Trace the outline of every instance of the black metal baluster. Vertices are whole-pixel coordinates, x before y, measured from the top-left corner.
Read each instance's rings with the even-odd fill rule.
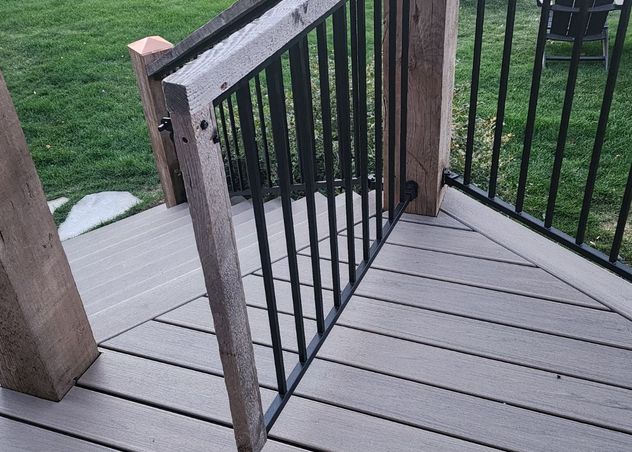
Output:
[[[257,98],[258,109],[264,154],[264,160],[266,168],[267,181],[269,187],[273,187],[272,175],[270,161],[268,141],[266,123],[263,100],[260,77],[258,73],[255,77],[256,96]]]
[[[400,83],[401,94],[400,99],[401,109],[400,118],[400,166],[399,170],[400,186],[399,190],[400,194],[400,202],[404,201],[406,192],[407,137],[408,117],[408,87],[409,45],[410,43],[409,34],[410,0],[402,0],[402,29],[401,33],[402,49]]]
[[[371,243],[370,238],[369,176],[368,171],[368,136],[367,113],[367,75],[366,60],[367,56],[366,49],[366,15],[365,0],[358,0],[356,3],[356,29],[357,51],[358,93],[358,117],[356,121],[356,127],[358,131],[358,148],[356,154],[359,158],[357,161],[359,171],[361,199],[362,223],[362,238],[363,260],[368,262]]]
[[[292,202],[290,184],[290,163],[287,158],[289,145],[286,104],[281,61],[277,58],[266,70],[266,76],[274,146],[277,162],[277,173],[280,187],[288,260],[295,324],[300,362],[303,363],[307,360],[306,344],[297,256],[292,209]]]
[[[477,110],[480,76],[483,34],[484,26],[485,0],[478,0],[477,5],[477,10],[472,71],[471,80],[470,102],[469,109],[467,138],[466,145],[464,174],[463,178],[466,185],[471,183],[472,166],[473,158],[476,123]]]
[[[608,76],[605,89],[599,121],[592,153],[590,166],[585,189],[583,201],[576,238],[576,244],[584,243],[587,224],[602,150],[606,134],[609,116],[616,84],[627,31],[632,3],[630,0],[623,4],[620,18]]]
[[[261,190],[261,184],[252,101],[249,84],[244,84],[237,92],[237,98],[242,136],[243,140],[248,174],[249,179],[260,254],[267,306],[267,310],[270,327],[278,390],[281,395],[287,393],[287,384],[285,376],[281,338],[278,317],[272,268],[268,240],[263,197]]]
[[[235,191],[234,169],[229,137],[228,132],[224,109],[224,103],[222,102],[219,106],[220,117],[224,139],[224,146],[226,153],[228,161],[228,179],[230,180],[231,192]]]
[[[396,139],[395,135],[396,119],[396,92],[395,88],[397,52],[397,0],[389,0],[389,16],[388,25],[389,29],[388,44],[388,86],[389,88],[388,111],[388,189],[389,193],[388,212],[389,223],[393,223],[395,214],[395,151]]]
[[[508,87],[508,82],[511,59],[511,55],[516,11],[516,0],[509,0],[506,22],[503,54],[498,101],[493,146],[488,195],[491,199],[496,196],[499,163],[502,140],[503,128]]]
[[[381,241],[383,234],[383,217],[382,213],[383,205],[382,199],[383,193],[383,143],[382,84],[382,11],[382,0],[375,0],[374,5],[374,37],[378,37],[374,41],[374,62],[375,72],[374,76],[375,82],[374,97],[375,119],[375,186],[376,208],[376,237],[377,241]]]
[[[344,182],[346,209],[347,243],[349,280],[352,284],[356,279],[355,246],[353,192],[353,181],[350,127],[349,121],[350,115],[349,94],[348,53],[346,15],[346,6],[342,5],[333,15],[336,89],[336,94],[338,129],[338,134]]]
[[[338,243],[337,236],[337,213],[335,197],[334,176],[334,164],[331,107],[331,100],[329,82],[329,71],[326,22],[324,21],[317,27],[318,59],[319,69],[320,99],[322,114],[323,138],[328,210],[332,280],[334,305],[337,309],[341,304],[341,292]]]
[[[360,75],[358,69],[358,4],[361,0],[350,0],[349,4],[350,12],[350,28],[352,80],[353,131],[354,167],[356,177],[360,176],[360,151],[361,153],[360,136],[361,132],[359,127],[360,115],[360,103],[359,94]]]
[[[588,0],[579,0],[580,6],[578,32],[573,46],[564,102],[554,162],[547,206],[544,224],[549,229],[552,225],[558,190],[565,148],[573,103],[577,77],[581,54],[582,46],[588,18]]]
[[[232,135],[235,148],[235,154],[237,174],[239,181],[240,190],[245,190],[245,180],[243,175],[242,166],[242,160],[240,155],[240,151],[238,135],[233,106],[232,101],[232,96],[227,97],[227,105],[229,114],[229,118]]]
[[[632,165],[629,172],[629,173],[621,207],[618,219],[617,226],[609,258],[610,262],[614,263],[619,260],[619,254],[625,230],[630,209],[632,205]]]
[[[540,22],[539,27],[532,80],[528,113],[525,130],[520,172],[517,194],[516,207],[516,212],[522,212],[524,203],[530,158],[533,140],[534,131],[539,95],[540,86],[543,67],[543,59],[545,50],[547,29],[550,13],[551,0],[544,0],[541,9]]]
[[[315,152],[314,145],[314,126],[311,83],[307,36],[289,49],[292,86],[296,123],[298,151],[302,158],[302,173],[305,186],[305,194],[307,206],[309,234],[316,312],[318,334],[323,334],[325,328],[320,266],[319,245],[317,225],[317,217],[315,201],[316,186],[314,176],[313,157]]]

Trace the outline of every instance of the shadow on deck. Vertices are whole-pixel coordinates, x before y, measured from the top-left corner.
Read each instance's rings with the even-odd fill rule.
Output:
[[[266,449],[389,450],[463,450],[493,448],[515,450],[632,450],[632,289],[631,285],[451,189],[439,218],[403,216],[272,430]],[[228,450],[234,448],[229,411],[210,311],[186,205],[169,210],[159,207],[65,243],[65,247],[102,354],[60,404],[0,389],[0,440],[4,449],[80,450],[107,447],[134,450]],[[254,224],[248,202],[232,208],[264,407],[274,398],[275,379],[262,280],[260,276]],[[279,228],[269,227],[287,370],[298,358],[284,244],[275,244]],[[304,268],[303,302],[308,334],[315,333],[315,316],[304,220],[300,201],[294,204],[298,244],[304,243],[298,262]],[[321,246],[323,286],[331,289],[331,269],[326,241]],[[269,225],[282,218],[274,201],[267,206]],[[324,300],[332,306],[331,291]]]

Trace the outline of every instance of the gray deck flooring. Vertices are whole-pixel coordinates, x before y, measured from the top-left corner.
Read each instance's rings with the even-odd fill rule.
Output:
[[[487,450],[619,451],[632,449],[632,321],[607,307],[598,296],[565,282],[516,249],[499,245],[489,231],[474,230],[456,214],[442,212],[438,218],[404,215],[273,428],[265,450]],[[62,402],[56,404],[0,389],[0,441],[3,450],[230,450],[234,448],[228,405],[213,327],[186,205],[169,210],[159,207],[64,243],[102,353]],[[273,400],[276,381],[252,212],[246,202],[234,206],[234,220],[264,407]],[[281,212],[274,201],[266,207],[286,367],[289,372],[298,359]],[[301,273],[303,307],[309,336],[315,334],[315,313],[304,203],[298,202],[294,209]],[[325,308],[333,306],[326,213],[319,216]],[[346,275],[346,230],[340,229],[341,275]],[[344,206],[339,198],[338,225],[344,224]],[[319,209],[324,212],[324,199],[318,198]]]

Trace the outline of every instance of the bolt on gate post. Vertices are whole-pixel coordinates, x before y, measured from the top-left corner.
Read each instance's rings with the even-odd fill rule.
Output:
[[[0,72],[0,198],[0,386],[54,401],[61,400],[76,380],[96,359],[98,352],[86,314],[61,243],[12,101]]]
[[[383,68],[385,117],[384,138],[385,206],[388,206],[388,191],[393,187],[395,191],[395,201],[399,202],[400,182],[400,162],[395,162],[394,181],[389,180],[388,162],[389,134],[394,133],[390,145],[398,149],[403,145],[406,150],[405,167],[407,180],[413,180],[419,184],[419,194],[408,206],[407,212],[416,214],[434,216],[438,214],[444,194],[443,173],[449,166],[452,112],[458,20],[459,0],[384,0],[385,14],[384,51]],[[389,47],[396,49],[395,58],[391,60]],[[401,20],[408,17],[407,26]],[[395,39],[395,45],[390,45],[391,39]],[[395,12],[394,18],[390,16],[391,10]],[[388,99],[393,93],[395,99]],[[404,133],[402,141],[402,124]],[[392,27],[396,23],[394,33]]]

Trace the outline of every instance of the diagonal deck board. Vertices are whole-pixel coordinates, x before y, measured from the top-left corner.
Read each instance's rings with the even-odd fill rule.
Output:
[[[496,261],[532,266],[534,265],[523,258],[476,232],[401,221],[389,236],[389,243],[415,248],[450,253],[458,255],[482,258]],[[374,241],[376,226],[375,221],[370,221],[370,237]],[[362,238],[362,228],[359,224],[355,229],[355,237]]]
[[[541,450],[554,443],[559,450],[614,450],[632,445],[632,436],[593,427],[584,427],[578,432],[578,423],[478,398],[362,370],[349,367],[339,363],[317,360],[297,390],[297,394],[334,404],[352,407],[356,410],[377,414],[426,428],[505,448]],[[183,335],[192,336],[202,334],[192,330],[157,327],[166,346],[162,351],[152,352],[153,358],[176,364],[189,366],[191,361],[206,363],[206,370],[218,370],[205,355],[200,353],[200,349],[182,356],[170,351],[178,348],[169,345],[172,340],[182,341]],[[274,370],[269,360],[257,360],[259,373],[266,381],[273,378]],[[128,352],[145,354],[146,348],[134,348],[133,342],[128,342]],[[546,434],[542,432],[543,425],[547,425]],[[337,347],[335,340],[328,348]],[[516,435],[515,430],[520,427],[521,434]],[[213,340],[210,333],[205,341]],[[415,403],[402,403],[402,400],[408,400]],[[262,351],[262,347],[257,347],[258,353]],[[283,413],[291,419],[290,414]]]
[[[127,397],[134,397],[151,404],[158,404],[211,421],[230,424],[230,416],[223,378],[201,372],[107,350],[101,356],[93,368],[82,377],[80,384],[89,387]],[[354,444],[359,447],[364,440],[366,445],[377,444],[397,435],[403,438],[397,450],[416,450],[422,444],[436,447],[440,445],[457,445],[467,447],[466,443],[428,432],[421,431],[412,437],[409,430],[395,423],[370,417],[359,413],[352,413],[338,408],[325,406],[321,403],[306,399],[297,399],[295,407],[303,413],[309,412],[316,413],[321,420],[328,416],[337,421],[352,418],[354,425],[374,425],[371,430],[361,430],[349,431],[343,436],[320,422],[309,429],[311,438],[320,438],[319,441],[305,441],[304,429],[310,426],[304,423],[299,430],[303,417],[290,416],[280,419],[271,437],[295,443],[306,443],[310,446],[332,450],[351,450]],[[276,393],[263,387],[262,394],[263,406],[268,406]],[[130,380],[130,373],[135,377]]]
[[[442,253],[386,243],[371,267],[396,272],[403,273],[511,293],[570,303],[592,304],[599,308],[604,306],[587,295],[539,268],[516,265],[490,260]],[[340,252],[340,260],[346,262],[347,258],[346,249],[347,238],[340,236],[339,240]],[[323,240],[320,246],[320,255],[324,258],[330,257],[329,244]],[[356,239],[356,255],[361,245],[361,240]],[[299,253],[309,255],[309,249],[304,249]]]

